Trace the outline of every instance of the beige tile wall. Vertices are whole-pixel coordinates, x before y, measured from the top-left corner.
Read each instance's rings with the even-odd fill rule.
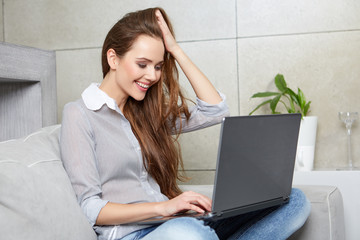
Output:
[[[273,77],[278,73],[283,73],[290,86],[294,88],[300,87],[312,102],[311,114],[319,117],[315,168],[334,168],[346,165],[346,140],[345,129],[337,117],[337,111],[360,111],[358,92],[360,80],[360,0],[320,0],[288,1],[274,0],[270,2],[265,0],[254,1],[250,0],[176,0],[172,1],[160,0],[147,1],[133,0],[74,1],[70,0],[55,1],[51,0],[1,0],[5,5],[0,4],[0,39],[12,43],[47,49],[56,50],[59,123],[64,104],[78,98],[83,90],[92,82],[101,82],[100,52],[103,40],[110,27],[127,12],[154,6],[161,6],[166,10],[173,23],[178,41],[192,59],[212,81],[219,90],[226,94],[232,115],[245,115],[260,102],[248,99],[254,92],[273,89]],[[213,181],[219,133],[219,125],[196,132],[184,134],[181,139],[185,167],[192,178],[191,183],[209,183]],[[358,122],[353,129],[354,160],[360,165],[360,126]],[[181,80],[190,97],[194,97],[190,87],[182,74]],[[268,112],[261,109],[258,114]]]
[[[101,61],[101,48],[89,48],[85,49],[80,49],[58,50],[56,53],[57,84],[58,100],[58,110],[59,122],[61,122],[62,110],[65,104],[78,98],[84,89],[94,82],[101,82],[102,78]]]
[[[0,3],[0,41],[4,41],[4,29],[3,14],[3,0],[1,0]]]
[[[276,0],[269,1],[263,0],[254,1],[250,0],[237,0],[238,32],[237,37],[266,36],[271,35],[292,34],[311,33],[333,31],[346,31],[352,29],[359,29],[360,25],[360,18],[359,14],[360,8],[360,2],[356,0],[332,0],[331,2],[324,0],[310,0],[300,1],[292,0],[288,1]]]
[[[18,0],[4,0],[6,5],[5,17],[6,19],[6,26],[11,26],[6,30],[7,41],[14,43],[18,43],[48,49],[64,49],[101,47],[103,41],[108,31],[114,23],[122,17],[127,12],[150,7],[159,6],[163,7],[167,12],[173,21],[174,26],[178,26],[175,31],[179,41],[199,40],[219,38],[234,38],[236,35],[236,24],[235,19],[234,0],[216,1],[212,0],[211,2],[204,0],[195,1],[189,0],[163,1],[121,0],[88,1],[84,0],[80,1],[66,0],[59,1],[45,0],[32,0],[28,1]],[[204,9],[206,10],[199,13],[199,9]],[[212,7],[208,7],[210,3]]]

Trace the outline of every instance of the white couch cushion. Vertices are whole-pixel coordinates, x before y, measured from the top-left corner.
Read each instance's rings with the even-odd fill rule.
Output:
[[[60,125],[56,125],[50,127],[44,128],[26,137],[20,139],[3,142],[0,143],[0,225],[3,230],[1,233],[1,239],[48,239],[87,240],[96,239],[96,235],[87,221],[78,204],[70,182],[60,160],[59,143],[58,139],[59,135]]]

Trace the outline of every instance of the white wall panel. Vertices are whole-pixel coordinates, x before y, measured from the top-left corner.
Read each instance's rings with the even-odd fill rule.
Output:
[[[47,49],[69,49],[78,48],[101,47],[104,39],[108,31],[125,13],[150,7],[160,6],[164,8],[172,20],[179,41],[227,38],[236,36],[234,0],[218,1],[214,0],[186,1],[179,0],[173,1],[153,1],[131,0],[78,1],[68,0],[59,1],[45,0],[34,0],[30,1],[16,0],[5,0],[5,13],[6,41],[13,43]]]
[[[199,0],[195,1],[191,0],[178,0],[174,1],[163,1],[162,5],[172,19],[178,41],[205,40],[212,39],[235,38],[236,36],[236,19],[235,0]]]
[[[185,182],[180,182],[180,181],[177,183],[184,185],[205,185],[214,184],[215,175],[215,171],[209,170],[203,171],[195,170],[197,171],[192,170],[188,170],[187,172],[186,170],[186,176],[191,179]]]
[[[81,97],[81,93],[93,82],[102,82],[101,57],[101,51],[100,47],[95,49],[72,50],[62,51],[57,51],[56,54],[57,76],[58,102],[58,115],[59,123],[61,123],[62,113],[63,108],[66,103],[73,101]]]
[[[0,41],[4,41],[4,29],[3,14],[3,4],[2,0],[0,2]]]
[[[133,11],[136,7],[132,0],[114,1],[81,1],[65,0],[61,1],[43,0],[34,0],[30,1],[16,0],[5,0],[5,16],[6,38],[8,42],[48,49],[84,48],[101,46],[107,32],[120,16],[123,16],[128,10]]]
[[[360,1],[356,0],[334,0],[330,1],[324,0],[302,0],[304,1],[290,0],[286,1],[280,0],[274,0],[270,1],[264,0],[237,0],[238,30],[238,37],[256,36],[301,33],[315,32],[334,31],[353,29],[360,29]]]

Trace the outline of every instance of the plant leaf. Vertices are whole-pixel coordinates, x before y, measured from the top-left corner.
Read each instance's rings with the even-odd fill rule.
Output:
[[[297,94],[295,94],[295,92],[289,88],[287,88],[286,91],[286,93],[290,96],[291,100],[297,104],[298,106],[299,104]]]
[[[264,105],[265,105],[271,102],[273,100],[271,99],[269,100],[267,100],[258,105],[254,110],[249,113],[249,115],[251,115],[257,110]]]
[[[311,102],[310,100],[305,106],[303,112],[304,116],[306,116],[308,112]]]
[[[288,113],[295,113],[295,109],[289,108],[288,111]]]
[[[277,92],[261,92],[257,93],[250,97],[252,98],[256,98],[267,97],[274,96],[280,94]]]
[[[278,103],[282,95],[279,94],[279,95],[273,98],[270,103],[270,107],[272,111],[273,115],[274,114],[277,112],[275,111]]]
[[[295,96],[290,93],[286,94],[284,92],[284,96],[288,99],[290,106],[290,107],[294,112],[295,110],[295,106],[294,102],[297,103],[296,94]],[[284,106],[285,105],[288,110],[289,108],[284,102]],[[290,90],[292,93],[291,89],[286,89],[288,90],[286,91]],[[287,96],[288,94],[289,96],[289,97]]]
[[[283,75],[281,74],[277,74],[275,78],[275,84],[276,86],[279,90],[280,91],[283,93],[285,93],[287,88],[287,84],[286,83]]]
[[[299,105],[302,111],[304,110],[304,107],[306,103],[306,100],[304,95],[300,88],[298,88],[298,93]]]

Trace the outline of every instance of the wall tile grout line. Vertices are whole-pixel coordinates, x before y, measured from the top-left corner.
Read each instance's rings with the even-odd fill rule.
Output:
[[[70,48],[54,49],[51,50],[59,52],[65,51],[63,52],[68,51],[79,51],[83,50],[98,49],[102,49],[102,47],[100,46],[96,47],[84,47],[74,48]]]
[[[236,37],[231,37],[227,38],[219,38],[209,39],[193,40],[177,41],[179,43],[190,43],[203,42],[218,41],[235,40],[236,40]],[[53,51],[68,51],[79,50],[96,49],[100,49],[103,47],[101,46],[95,46],[91,47],[83,47],[75,48],[67,48],[53,49]]]
[[[259,35],[238,37],[237,35],[236,37],[222,38],[205,39],[197,40],[190,40],[178,41],[178,43],[193,43],[200,42],[219,41],[234,40],[251,39],[262,38],[275,37],[296,36],[318,34],[338,33],[353,32],[360,31],[360,29],[347,29],[349,30],[344,30],[324,31],[315,32],[291,33],[287,34]],[[95,49],[100,49],[103,47],[99,46],[95,46],[91,47],[67,48],[51,49],[54,51],[67,51]],[[237,27],[237,22],[236,25],[236,35],[238,34]],[[236,43],[236,47],[238,47],[237,42]],[[237,15],[236,18],[237,20]],[[4,31],[5,33],[5,28]]]
[[[212,171],[216,171],[216,169],[185,169],[185,172],[191,172],[189,171],[194,172],[201,172]]]
[[[178,43],[189,43],[198,42],[213,41],[217,41],[232,40],[236,39],[236,35],[235,37],[221,38],[214,38],[206,39],[194,40],[190,40],[178,41]]]
[[[264,38],[273,37],[298,36],[304,35],[319,34],[339,33],[353,32],[360,31],[360,29],[348,29],[344,30],[332,30],[326,31],[308,32],[289,33],[283,34],[277,34],[261,35],[247,36],[241,37],[237,37],[237,39],[249,39]]]

